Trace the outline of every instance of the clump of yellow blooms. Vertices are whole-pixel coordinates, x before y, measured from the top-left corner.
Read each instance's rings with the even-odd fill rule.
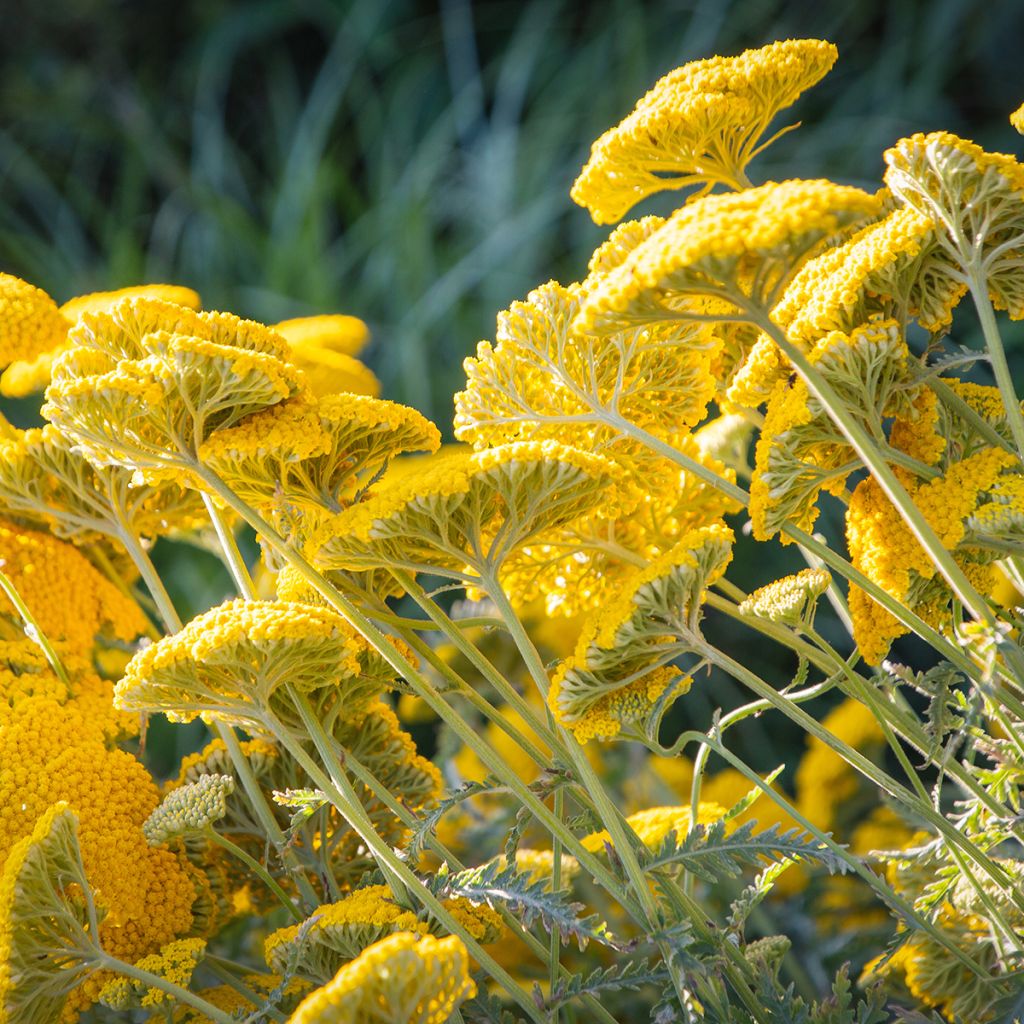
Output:
[[[635,203],[662,189],[701,185],[706,189],[719,182],[738,188],[745,180],[745,165],[764,147],[757,144],[776,113],[792,104],[801,93],[822,78],[834,64],[837,54],[835,46],[818,40],[787,40],[731,57],[696,61],[665,76],[639,101],[630,116],[595,142],[588,162],[571,190],[572,199],[590,210],[596,223],[617,222]]]
[[[445,1024],[463,1000],[474,995],[477,988],[468,975],[469,957],[461,941],[453,936],[439,939],[407,932],[401,932],[375,943],[349,964],[342,967],[330,982],[306,998],[290,1019],[292,1024],[327,1024],[375,1020],[385,1024]]]
[[[1024,164],[943,131],[898,140],[885,154],[885,184],[874,192],[815,178],[753,183],[748,175],[777,115],[832,68],[837,48],[822,40],[788,40],[670,71],[595,146],[571,193],[598,223],[613,223],[659,190],[687,190],[676,212],[622,222],[596,249],[580,282],[542,284],[498,314],[494,333],[465,361],[466,385],[454,398],[454,444],[416,410],[387,401],[361,356],[370,334],[359,318],[330,312],[265,324],[202,308],[191,288],[151,284],[57,301],[26,281],[0,274],[0,394],[45,393],[42,427],[0,430],[0,1022],[26,1024],[140,1017],[195,1024],[252,1020],[368,1024],[737,1017],[879,1021],[891,1014],[989,1024],[1019,1009],[1024,902],[1019,846],[1024,759],[1024,416],[995,313],[1024,317]],[[217,552],[239,595],[168,592],[159,572],[184,542]],[[978,311],[984,354],[947,348],[968,303]],[[854,994],[844,972],[811,1004],[840,947],[865,982]]]

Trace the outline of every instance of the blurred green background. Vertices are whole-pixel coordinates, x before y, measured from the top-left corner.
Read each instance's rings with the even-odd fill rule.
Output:
[[[1015,77],[1024,38],[1024,5],[1014,0],[822,0],[814,4],[759,0],[576,3],[563,0],[442,0],[438,3],[265,0],[240,4],[214,0],[144,3],[61,0],[4,19],[0,64],[0,268],[39,284],[61,301],[77,293],[156,280],[191,285],[207,305],[263,320],[337,310],[366,318],[375,336],[367,357],[390,398],[417,406],[448,430],[463,357],[492,332],[495,312],[547,279],[577,280],[604,234],[567,195],[596,135],[620,119],[659,76],[683,62],[792,36],[823,36],[839,45],[839,65],[785,117],[805,122],[751,166],[754,180],[824,176],[874,189],[880,181],[883,149],[905,134],[944,127],[1006,152],[1023,148],[1006,117],[1024,98],[1024,74]],[[164,543],[156,553],[184,615],[203,609],[228,593],[228,579],[214,558]],[[741,539],[732,576],[748,589],[782,572],[779,554]],[[770,677],[787,678],[794,666],[770,653],[713,618],[708,627]],[[723,679],[687,703],[697,721],[736,699]],[[637,209],[664,212],[678,201],[670,193]],[[906,642],[897,654],[914,658]]]

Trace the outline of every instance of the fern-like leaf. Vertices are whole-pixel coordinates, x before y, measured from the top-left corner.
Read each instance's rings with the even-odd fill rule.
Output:
[[[539,920],[549,934],[557,929],[563,941],[575,940],[581,951],[591,939],[614,948],[620,948],[612,939],[605,923],[595,915],[579,917],[584,905],[572,901],[564,891],[547,891],[547,879],[532,879],[528,874],[518,872],[514,865],[505,866],[499,861],[493,861],[480,867],[450,874],[440,872],[432,882],[435,894],[442,897],[459,896],[478,904],[485,903],[491,907],[504,906],[517,915],[526,928]]]
[[[542,1009],[550,1010],[585,995],[599,995],[621,991],[636,991],[648,985],[663,986],[669,979],[669,973],[663,965],[649,963],[643,959],[630,961],[603,969],[599,968],[586,975],[578,974],[560,982],[541,1005]]]
[[[783,831],[777,824],[756,833],[756,822],[750,822],[727,834],[725,822],[717,821],[707,826],[698,825],[686,835],[670,834],[646,866],[648,871],[677,865],[710,884],[739,875],[748,867],[763,867],[765,862],[777,862],[784,859],[815,860],[825,865],[831,873],[845,871],[845,865],[824,843],[796,828]]]

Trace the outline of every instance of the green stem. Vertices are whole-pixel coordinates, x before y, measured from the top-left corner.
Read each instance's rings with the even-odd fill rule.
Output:
[[[966,268],[968,284],[979,318],[994,374],[1003,402],[1019,459],[1024,459],[1024,416],[1021,409],[1020,400],[1016,394],[1012,376],[988,291],[986,277],[977,261],[971,261]]]
[[[549,991],[554,992],[560,973],[560,930],[556,927],[551,929],[549,959]],[[561,874],[562,844],[558,837],[554,836],[552,842],[553,861],[552,872],[552,889],[557,892],[561,887]],[[564,814],[564,791],[559,787],[554,794],[553,812],[558,819],[562,821]],[[555,1006],[552,1010],[551,1017],[552,1024],[558,1024],[560,1017],[559,1007]]]
[[[124,547],[143,580],[156,605],[165,630],[169,633],[178,633],[182,628],[182,621],[148,554],[138,539],[123,522],[118,537]]]
[[[162,991],[171,996],[180,1003],[188,1004],[217,1024],[237,1024],[236,1018],[203,999],[199,996],[167,979],[119,960],[101,952],[98,961],[98,966],[140,982],[150,988]]]
[[[218,845],[233,855],[252,870],[277,897],[283,906],[298,923],[304,919],[302,912],[296,907],[294,902],[270,874],[265,867],[243,849],[225,836],[221,835],[211,828],[204,833],[208,840]]]
[[[477,756],[491,773],[509,788],[543,826],[553,834],[559,834],[565,847],[620,904],[627,913],[640,919],[636,905],[595,855],[590,854],[496,753],[448,705],[416,668],[356,606],[341,594],[273,529],[258,513],[242,500],[213,473],[197,464],[195,469],[215,492],[244,519],[323,597],[327,604],[340,614],[377,650],[398,675],[407,680],[414,690]]]
[[[220,510],[211,496],[203,491],[202,497],[209,517],[215,529],[224,557],[225,563],[234,581],[239,594],[245,599],[250,601],[255,600],[255,589],[247,567],[238,548],[234,535]]]
[[[41,648],[48,663],[61,682],[70,688],[70,679],[65,668],[56,651],[14,585],[13,581],[4,572],[0,571],[0,586],[22,619],[27,635]]]
[[[307,909],[311,910],[319,904],[319,900],[303,868],[282,831],[233,728],[226,723],[218,721],[216,725],[218,734],[225,744],[234,769],[240,780],[253,811],[257,816],[267,838],[274,847],[297,886]]]
[[[575,738],[566,730],[562,729],[563,746],[568,754],[584,788],[593,802],[603,823],[608,830],[627,877],[651,925],[657,920],[657,907],[646,882],[636,854],[636,846],[640,841],[613,803]],[[483,587],[505,621],[522,657],[542,696],[546,699],[549,687],[548,675],[537,651],[497,580],[482,578]]]
[[[352,791],[351,783],[333,765],[329,739],[303,697],[295,695],[305,725],[325,762],[325,773],[282,724],[278,723],[279,737],[314,783],[321,789],[364,842],[379,864],[386,868],[450,933],[459,937],[472,955],[536,1024],[547,1024],[530,998],[509,975],[457,921],[375,829],[356,799],[354,803],[346,791]]]

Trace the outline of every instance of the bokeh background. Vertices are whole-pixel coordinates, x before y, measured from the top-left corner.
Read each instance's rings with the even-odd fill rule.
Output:
[[[81,292],[159,281],[193,286],[208,306],[272,322],[288,316],[340,311],[364,317],[375,337],[366,359],[382,380],[384,396],[416,406],[448,430],[463,357],[492,332],[495,313],[546,279],[577,280],[604,234],[567,195],[594,137],[621,118],[660,75],[689,60],[794,36],[820,36],[839,45],[838,67],[784,118],[804,123],[751,165],[754,180],[825,176],[873,189],[880,183],[883,149],[906,133],[945,128],[1004,152],[1024,149],[1006,117],[1023,99],[1024,3],[998,0],[705,0],[650,2],[333,0],[183,0],[155,3],[66,0],[30,6],[1,0],[6,11],[0,48],[0,268],[39,284],[60,301]],[[211,555],[164,543],[155,554],[184,615],[202,610],[229,592],[228,579]],[[774,679],[788,678],[794,667],[712,616],[709,627],[738,656]],[[782,552],[740,541],[733,576],[749,589],[785,571]],[[740,698],[720,679],[685,702],[695,722],[705,722],[713,706]],[[751,760],[771,767],[786,736],[768,737],[755,721],[748,732]],[[637,210],[662,213],[673,206],[673,196],[654,199]],[[896,653],[908,662],[924,655],[905,640]],[[971,314],[965,311],[958,341],[971,344]],[[820,522],[835,535],[838,521],[833,512]],[[33,411],[23,406],[14,415],[28,423]]]

